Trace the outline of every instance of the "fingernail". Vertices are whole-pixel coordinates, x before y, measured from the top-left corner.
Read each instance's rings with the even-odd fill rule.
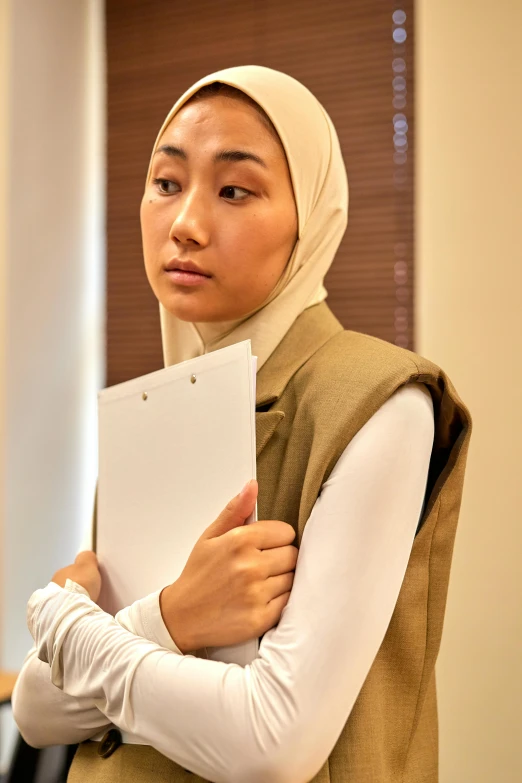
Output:
[[[247,493],[252,481],[248,481],[241,491],[239,495],[240,498],[243,498]]]

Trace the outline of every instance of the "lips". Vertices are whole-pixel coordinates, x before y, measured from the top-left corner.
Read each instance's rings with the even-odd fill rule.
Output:
[[[183,261],[176,259],[171,259],[164,267],[166,272],[176,272],[187,273],[193,275],[198,275],[205,278],[209,278],[212,276],[190,260]]]
[[[206,285],[212,276],[188,259],[183,261],[176,259],[171,259],[164,267],[165,274],[169,278],[170,282],[176,286],[187,287],[200,287]]]

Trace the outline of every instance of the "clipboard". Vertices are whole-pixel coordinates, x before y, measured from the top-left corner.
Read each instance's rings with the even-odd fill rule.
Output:
[[[202,356],[102,390],[98,393],[99,459],[96,547],[103,583],[100,605],[111,614],[139,599],[173,582],[179,577],[198,538],[247,482],[256,477],[255,398],[256,358],[252,357],[250,339]],[[210,659],[246,665],[257,656],[258,639],[237,645],[206,649]]]

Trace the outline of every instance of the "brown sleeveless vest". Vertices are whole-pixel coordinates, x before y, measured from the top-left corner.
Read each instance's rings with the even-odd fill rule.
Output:
[[[444,372],[422,357],[375,338],[344,330],[324,302],[303,312],[257,376],[257,465],[260,490],[258,518],[281,519],[295,526],[298,544],[320,489],[348,443],[379,408],[402,385],[413,382],[426,383],[433,397],[436,428],[423,517],[413,547],[402,587],[387,633],[352,711],[333,750],[311,783],[435,783],[438,779],[437,715],[434,667],[440,643],[454,539],[462,493],[465,463],[471,428],[470,416]],[[97,755],[97,743],[82,743],[71,768],[69,783],[196,783],[204,781],[147,746],[122,745],[106,760]]]

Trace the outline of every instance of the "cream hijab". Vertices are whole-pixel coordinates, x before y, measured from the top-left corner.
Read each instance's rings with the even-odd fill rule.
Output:
[[[161,329],[165,367],[247,339],[251,340],[253,354],[258,356],[258,369],[263,365],[283,338],[297,317],[307,308],[324,300],[327,295],[323,282],[347,226],[348,188],[345,168],[335,128],[324,108],[307,88],[289,75],[262,66],[245,66],[226,69],[209,75],[197,82],[182,95],[169,112],[157,137],[152,154],[156,151],[160,138],[173,117],[192,95],[205,85],[218,81],[237,88],[252,98],[268,114],[278,133],[287,157],[298,214],[298,238],[282,277],[266,301],[255,311],[234,322],[197,324],[182,321],[168,311],[160,304]]]

